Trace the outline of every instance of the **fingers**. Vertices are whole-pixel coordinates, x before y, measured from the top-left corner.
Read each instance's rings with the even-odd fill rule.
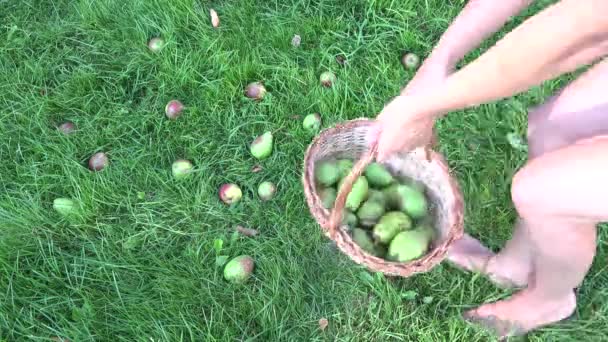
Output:
[[[378,121],[375,126],[371,128],[368,134],[370,145],[377,144],[378,148],[376,158],[379,161],[385,160],[387,156],[395,152],[399,147],[395,145],[396,140],[394,136],[394,130],[390,127],[385,126],[382,121]]]
[[[399,143],[405,141],[397,137],[394,130],[390,129],[382,132],[379,137],[378,144],[377,161],[381,162],[385,161],[390,155],[400,150],[401,150],[401,144]]]
[[[406,152],[414,148],[427,145],[430,143],[433,132],[434,117],[430,116],[425,116],[413,109],[407,97],[401,96],[396,98],[388,104],[384,108],[377,118],[377,129],[372,130],[372,141],[377,141],[378,145],[377,160],[381,162],[389,158],[392,154],[402,151]]]
[[[367,133],[368,139],[369,142],[370,140],[370,145],[378,141],[382,131],[382,125],[380,122],[376,122],[370,129]]]
[[[383,126],[380,134],[378,138],[378,147],[377,160],[381,162],[386,160],[393,154],[399,152],[407,152],[415,148],[425,146],[431,147],[433,142],[433,121],[411,124],[401,126],[394,123],[392,126]]]

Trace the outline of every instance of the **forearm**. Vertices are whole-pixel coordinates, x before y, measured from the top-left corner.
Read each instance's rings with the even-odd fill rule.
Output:
[[[576,59],[576,63],[572,63],[572,57],[577,51],[589,49],[595,44],[608,37],[608,21],[605,16],[608,11],[608,1],[604,0],[563,0],[531,18],[510,33],[479,58],[449,77],[442,88],[420,97],[419,106],[422,117],[427,113],[442,113],[496,100],[514,95],[566,72],[572,71],[579,66],[593,61],[598,56],[591,56]]]
[[[428,58],[426,63],[440,64],[445,66],[448,70],[453,70],[458,62],[468,53],[477,47],[485,40],[500,29],[509,19],[517,14],[530,5],[533,0],[471,0],[467,4],[444,33]]]

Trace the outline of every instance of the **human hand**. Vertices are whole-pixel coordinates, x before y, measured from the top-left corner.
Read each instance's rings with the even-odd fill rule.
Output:
[[[417,113],[414,105],[416,101],[416,95],[426,92],[431,92],[443,83],[451,71],[447,64],[439,60],[428,59],[421,67],[415,76],[402,91],[400,96],[389,103],[377,117],[378,125],[377,135],[379,140],[377,160],[386,159],[389,155],[397,151],[410,150],[414,148],[424,146],[428,149],[436,144],[436,137],[433,128],[437,113]]]
[[[387,158],[393,153],[403,151],[409,151],[418,147],[426,147],[430,146],[433,139],[433,126],[436,118],[430,113],[424,112],[424,109],[418,105],[418,98],[415,94],[408,96],[399,96],[394,99],[388,104],[384,108],[377,118],[377,129],[376,131],[378,142],[377,160],[381,162]]]

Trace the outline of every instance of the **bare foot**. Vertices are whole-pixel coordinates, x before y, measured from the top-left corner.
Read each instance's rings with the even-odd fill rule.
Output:
[[[502,339],[513,336],[519,336],[528,332],[546,325],[560,321],[572,315],[576,307],[576,298],[574,292],[569,293],[562,298],[551,300],[539,298],[533,291],[523,290],[513,296],[510,299],[484,305],[476,309],[467,312],[463,314],[464,319],[470,322],[479,324],[485,328],[490,330]]]
[[[504,288],[523,288],[528,284],[529,268],[518,264],[514,261],[501,262],[495,253],[494,253],[476,239],[465,233],[462,239],[456,241],[448,251],[448,260],[457,267],[468,271],[481,273],[485,275],[494,283],[498,286]]]

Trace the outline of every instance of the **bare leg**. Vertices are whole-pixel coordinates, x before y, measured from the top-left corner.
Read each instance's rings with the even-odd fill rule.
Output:
[[[592,68],[547,102],[529,113],[528,139],[529,143],[529,160],[543,156],[546,153],[571,144],[579,140],[608,132],[608,104],[604,94],[608,86],[608,61],[603,61]],[[533,274],[534,268],[531,252],[534,247],[531,240],[529,223],[520,218],[516,224],[512,238],[497,255],[492,252],[475,239],[467,235],[453,246],[449,252],[448,260],[465,269],[484,273],[499,286],[508,287],[525,287]]]
[[[576,299],[573,289],[579,286],[588,270],[595,254],[596,222],[608,220],[608,204],[602,199],[608,187],[603,180],[608,169],[608,137],[600,136],[608,133],[608,100],[604,95],[608,85],[608,61],[604,61],[591,69],[553,98],[539,110],[531,113],[529,124],[529,149],[532,154],[528,165],[519,172],[513,182],[512,197],[527,233],[514,237],[498,255],[489,259],[487,271],[508,273],[503,269],[517,268],[515,256],[517,248],[528,248],[530,255],[528,288],[519,292],[509,299],[482,306],[465,314],[465,318],[478,322],[494,331],[500,336],[520,334],[566,318],[576,309]]]
[[[608,168],[608,135],[582,142],[551,152],[531,161],[515,177],[512,188],[512,197],[519,214],[529,224],[531,241],[533,245],[534,279],[525,290],[520,291],[510,299],[482,306],[465,314],[465,318],[479,322],[503,336],[524,333],[539,327],[562,320],[572,314],[576,306],[574,289],[580,285],[589,269],[595,254],[596,223],[608,219],[608,204],[604,199],[608,184],[604,181]]]

